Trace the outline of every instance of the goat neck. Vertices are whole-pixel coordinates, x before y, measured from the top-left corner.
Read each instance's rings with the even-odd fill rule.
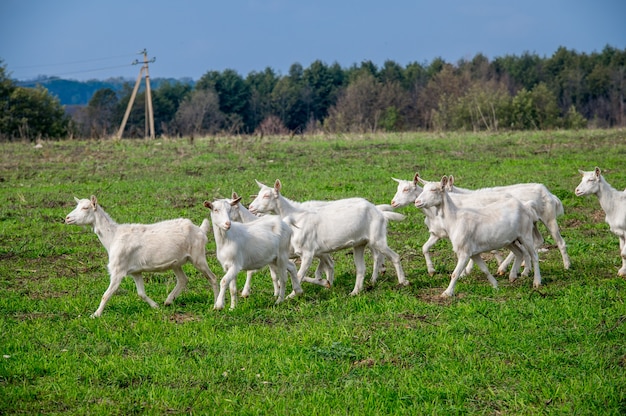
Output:
[[[596,193],[598,199],[601,206],[605,211],[611,211],[617,208],[617,207],[614,201],[616,200],[616,195],[620,195],[623,193],[614,188],[606,181],[602,175],[599,175],[598,189]]]
[[[114,240],[118,225],[102,208],[99,204],[95,206],[94,215],[93,230],[107,251],[108,252],[111,245]]]

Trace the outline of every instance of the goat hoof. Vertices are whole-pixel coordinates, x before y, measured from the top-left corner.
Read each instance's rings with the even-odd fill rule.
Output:
[[[301,290],[299,291],[293,291],[286,297],[289,299],[295,298],[296,297],[302,294],[304,292]]]

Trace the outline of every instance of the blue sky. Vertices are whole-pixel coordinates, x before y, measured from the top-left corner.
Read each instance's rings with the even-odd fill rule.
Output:
[[[626,49],[626,0],[429,0],[344,0],[219,0],[138,1],[123,0],[0,0],[0,56],[12,77],[20,80],[31,79],[39,75],[58,76],[69,79],[103,79],[120,76],[135,79],[140,67],[131,65],[143,48],[157,61],[150,65],[150,77],[190,77],[196,80],[210,70],[234,69],[243,76],[270,67],[280,74],[287,74],[290,66],[296,62],[307,68],[315,59],[330,64],[336,62],[345,68],[368,59],[380,67],[388,59],[404,66],[412,62],[428,63],[439,56],[452,64],[480,53],[490,58],[527,52],[549,57],[561,46],[584,53],[600,52],[607,44],[620,49]]]

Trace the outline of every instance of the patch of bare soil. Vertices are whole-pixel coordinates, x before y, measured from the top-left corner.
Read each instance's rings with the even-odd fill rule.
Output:
[[[604,211],[600,209],[601,210],[594,210],[591,216],[593,222],[604,222],[606,217],[606,213]]]
[[[169,317],[169,321],[176,324],[183,324],[183,323],[199,321],[200,317],[197,316],[190,313],[176,313]]]
[[[445,289],[442,288],[430,288],[421,290],[417,297],[421,300],[427,303],[437,304],[442,305],[448,305],[452,304],[456,300],[465,298],[465,294],[461,293],[451,297],[442,297],[441,295]]]

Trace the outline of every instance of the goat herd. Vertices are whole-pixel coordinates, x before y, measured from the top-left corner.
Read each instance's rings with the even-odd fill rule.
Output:
[[[216,256],[226,273],[219,283],[207,264],[206,249],[209,222],[206,218],[198,228],[188,219],[174,219],[151,224],[117,224],[100,206],[96,198],[76,200],[78,206],[65,217],[66,224],[91,226],[109,254],[110,283],[92,317],[99,317],[109,299],[116,291],[125,275],[133,276],[139,296],[154,308],[158,306],[145,292],[142,272],[174,271],[178,282],[165,301],[168,306],[185,289],[188,279],[181,267],[189,261],[209,279],[214,293],[214,309],[224,309],[226,287],[230,292],[230,309],[236,307],[236,276],[242,270],[249,271],[241,296],[249,296],[252,272],[269,265],[277,304],[284,300],[288,274],[292,285],[291,298],[302,293],[301,281],[329,287],[334,283],[334,264],[330,253],[347,248],[353,249],[357,280],[351,295],[357,295],[363,288],[366,268],[364,253],[366,246],[372,251],[373,264],[371,282],[375,282],[385,257],[393,263],[400,285],[408,285],[399,257],[387,244],[387,223],[404,219],[394,209],[413,204],[423,212],[430,237],[422,248],[429,274],[436,272],[428,251],[440,238],[449,238],[458,260],[449,285],[441,296],[452,296],[457,279],[470,271],[473,262],[482,270],[494,288],[497,283],[479,254],[503,248],[511,250],[509,256],[500,262],[498,273],[503,274],[512,260],[509,278],[513,282],[523,264],[522,276],[534,272],[533,287],[541,286],[541,278],[537,250],[544,241],[536,226],[538,220],[546,226],[561,252],[565,270],[570,267],[570,260],[556,218],[564,212],[562,202],[542,184],[519,184],[471,191],[456,187],[452,176],[433,182],[424,181],[417,173],[411,181],[394,179],[399,185],[390,205],[374,205],[362,197],[331,201],[295,202],[281,195],[282,185],[278,179],[272,188],[257,181],[260,191],[247,210],[238,196],[203,203],[209,209],[216,246]],[[609,186],[597,166],[594,171],[582,172],[582,180],[575,190],[577,196],[596,194],[612,232],[619,237],[622,262],[618,275],[626,276],[626,193]],[[320,260],[314,278],[306,276],[314,258]],[[301,265],[298,271],[292,258],[300,258]]]

